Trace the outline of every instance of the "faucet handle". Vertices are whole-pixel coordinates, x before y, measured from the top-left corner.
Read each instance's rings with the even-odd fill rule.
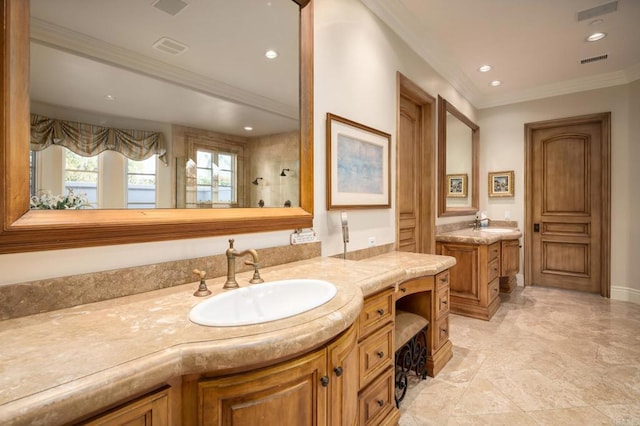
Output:
[[[264,283],[264,281],[261,277],[259,273],[260,264],[257,262],[253,262],[248,260],[243,263],[248,266],[252,266],[254,269],[254,273],[252,279],[249,280],[249,283],[252,284]]]
[[[229,248],[232,249],[234,248],[234,245],[235,239],[230,239],[228,240],[229,242]]]
[[[199,287],[198,288],[193,294],[194,296],[199,297],[203,297],[212,294],[212,292],[207,288],[206,283],[204,277],[206,276],[206,272],[194,268],[193,273],[199,275],[200,279]]]

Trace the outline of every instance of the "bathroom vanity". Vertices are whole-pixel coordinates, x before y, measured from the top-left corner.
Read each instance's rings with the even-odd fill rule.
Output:
[[[504,232],[492,232],[490,228],[477,230],[466,229],[443,233],[436,235],[436,252],[441,255],[451,256],[456,259],[456,264],[450,271],[450,286],[451,312],[462,315],[489,321],[498,309],[500,304],[499,292],[512,292],[516,285],[516,275],[519,270],[519,239],[522,235],[518,229],[504,229]]]
[[[448,283],[437,279],[456,263],[452,257],[393,252],[359,262],[330,258],[317,258],[266,268],[261,273],[266,282],[301,277],[328,280],[339,289],[334,299],[314,309],[289,318],[254,325],[230,327],[205,327],[190,322],[187,317],[190,308],[204,299],[191,296],[198,283],[194,283],[0,322],[3,374],[0,378],[0,424],[66,424],[80,421],[92,424],[186,424],[247,424],[396,424],[400,414],[394,404],[393,347],[396,303],[407,299],[407,308],[423,314],[430,324],[446,324]],[[451,343],[437,326],[430,335],[429,375],[435,375],[451,357]],[[214,294],[220,293],[224,278],[206,280]],[[250,276],[238,273],[238,282],[244,287]]]

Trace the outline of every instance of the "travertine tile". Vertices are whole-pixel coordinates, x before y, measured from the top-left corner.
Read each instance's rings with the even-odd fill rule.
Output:
[[[431,378],[409,389],[406,408],[401,406],[401,425],[562,425],[598,425],[603,424],[640,426],[640,305],[627,302],[614,301],[594,295],[539,287],[519,287],[511,295],[501,295],[501,307],[491,321],[483,321],[455,315],[450,315],[450,338],[454,345],[453,358],[435,379]]]

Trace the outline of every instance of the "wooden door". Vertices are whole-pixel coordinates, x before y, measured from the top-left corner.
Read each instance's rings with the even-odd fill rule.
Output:
[[[534,123],[526,124],[527,151],[526,236],[525,248],[527,252],[526,284],[552,287],[598,293],[608,297],[610,285],[609,270],[610,233],[609,222],[610,198],[609,167],[609,143],[610,113]]]
[[[397,184],[397,246],[399,251],[434,253],[435,245],[435,237],[433,231],[435,224],[433,187],[435,179],[435,165],[433,152],[435,99],[429,95],[405,77],[398,73],[399,89],[399,97],[396,180]]]

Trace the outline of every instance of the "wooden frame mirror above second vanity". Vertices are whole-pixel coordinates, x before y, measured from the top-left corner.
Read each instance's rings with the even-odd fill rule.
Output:
[[[479,187],[478,183],[479,175],[478,155],[479,149],[479,126],[473,122],[444,98],[438,95],[438,216],[461,216],[475,214],[479,208]],[[453,184],[459,185],[459,187],[449,188]]]

